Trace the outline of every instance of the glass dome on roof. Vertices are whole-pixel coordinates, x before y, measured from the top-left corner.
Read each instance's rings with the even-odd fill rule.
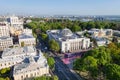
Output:
[[[61,36],[71,36],[73,34],[71,30],[67,28],[63,29],[60,33]]]

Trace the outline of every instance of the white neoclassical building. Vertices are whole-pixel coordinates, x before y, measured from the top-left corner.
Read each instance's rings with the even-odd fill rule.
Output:
[[[48,66],[46,58],[44,57],[40,50],[36,50],[36,48],[32,46],[28,46],[24,47],[17,47],[10,49],[12,48],[9,48],[4,50],[0,59],[0,69],[14,66],[13,69],[13,75],[12,75],[14,78],[14,80],[23,80],[28,78],[40,76],[44,75],[48,75],[49,73],[49,66]]]
[[[28,80],[29,78],[36,77],[44,75],[49,75],[49,67],[47,63],[47,60],[42,56],[44,55],[40,55],[40,56],[33,57],[31,56],[27,57],[23,62],[14,66],[14,69],[13,74],[14,80]]]
[[[32,46],[29,46],[25,47],[20,47],[10,48],[4,49],[4,50],[1,56],[0,61],[0,69],[10,67],[20,62],[22,62],[25,57],[31,55],[33,56],[37,54],[36,51],[36,49]]]
[[[58,42],[62,52],[75,52],[79,51],[83,49],[88,49],[90,46],[90,39],[85,37],[82,37],[76,34],[72,33],[72,31],[66,28],[62,30],[48,30],[47,33],[49,35],[49,39],[53,39],[57,41]]]

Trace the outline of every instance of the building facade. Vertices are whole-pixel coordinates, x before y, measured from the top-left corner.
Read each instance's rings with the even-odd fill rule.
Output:
[[[88,49],[90,46],[90,39],[85,37],[81,37],[76,34],[72,33],[69,29],[66,28],[62,30],[48,30],[47,33],[49,35],[49,39],[53,39],[57,41],[58,42],[62,52],[77,52],[84,49]]]
[[[13,28],[17,30],[23,29],[23,19],[21,19],[16,16],[11,16],[7,18],[7,20],[10,24],[11,27],[15,27]]]
[[[4,49],[4,50],[1,56],[0,61],[0,69],[10,67],[18,63],[22,62],[27,55],[29,56],[30,55],[34,55],[32,56],[36,55],[36,49],[35,48],[31,46],[29,46],[25,47],[21,48],[23,47],[9,48]],[[29,51],[29,49],[30,49],[30,50]]]
[[[21,44],[22,44],[23,42],[24,46],[36,45],[36,40],[33,36],[32,34],[24,34],[26,33],[19,35],[18,37],[19,41],[19,45],[22,46]]]
[[[10,47],[11,46],[13,46],[13,38],[11,37],[2,36],[4,37],[0,37],[0,51],[4,51],[3,50]]]
[[[10,36],[9,26],[7,22],[0,22],[0,37],[5,36]]]
[[[39,59],[35,60],[36,57],[31,57],[31,56],[25,59],[27,60],[23,62],[14,66],[14,69],[13,74],[14,80],[29,80],[29,78],[42,76],[43,75],[49,75],[49,66],[47,64],[47,60],[42,56],[41,56],[37,58]]]
[[[104,37],[108,38],[113,36],[113,30],[111,29],[92,29],[87,32],[89,33],[93,36],[91,37]]]
[[[40,76],[44,75],[48,75],[49,73],[49,67],[47,63],[47,61],[41,52],[41,51],[36,49],[35,47],[31,46],[25,46],[27,47],[22,47],[8,48],[4,50],[0,59],[0,69],[1,69],[14,66],[13,68],[14,68],[12,72],[13,72],[13,75],[12,75],[14,78],[14,80],[23,80],[28,78]]]

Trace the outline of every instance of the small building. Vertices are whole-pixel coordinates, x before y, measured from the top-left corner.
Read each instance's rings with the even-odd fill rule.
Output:
[[[93,36],[91,37],[104,37],[108,38],[113,36],[113,30],[111,29],[92,29],[87,32]]]
[[[105,38],[101,38],[97,37],[95,39],[98,46],[105,46],[111,42]]]
[[[36,45],[36,40],[32,34],[22,34],[18,36],[19,42],[20,47],[23,42],[24,44],[24,46],[35,45]]]
[[[0,51],[3,51],[5,49],[11,47],[9,46],[13,46],[13,38],[11,37],[4,36],[0,37]]]

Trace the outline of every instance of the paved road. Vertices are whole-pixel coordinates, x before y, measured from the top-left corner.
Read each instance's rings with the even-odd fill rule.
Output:
[[[54,58],[56,62],[55,65],[55,69],[53,73],[59,77],[59,80],[81,80],[80,77],[73,72],[71,72],[71,71],[66,64],[64,64],[60,58],[60,57],[57,56],[57,58],[54,54]],[[42,50],[44,52],[48,52],[50,51],[44,48],[47,47],[40,38],[39,41],[40,39],[40,42],[37,46],[37,48]]]
[[[76,73],[71,72],[71,70],[67,67],[68,66],[64,64],[59,57],[56,57],[54,58],[56,62],[55,65],[55,69],[54,73],[59,77],[59,80],[81,80],[80,77],[75,74]]]

